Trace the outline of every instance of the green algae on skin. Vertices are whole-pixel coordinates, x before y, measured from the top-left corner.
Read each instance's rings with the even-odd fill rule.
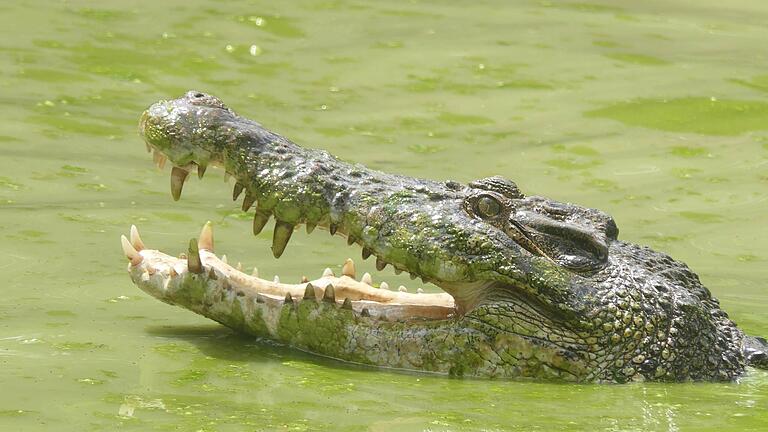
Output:
[[[755,100],[720,99],[705,97],[687,97],[674,99],[638,99],[627,102],[621,102],[602,108],[586,112],[585,117],[612,119],[630,125],[672,132],[697,133],[707,135],[738,135],[749,131],[768,130],[768,103]]]

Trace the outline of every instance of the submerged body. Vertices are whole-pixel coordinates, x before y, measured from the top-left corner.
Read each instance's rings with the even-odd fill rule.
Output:
[[[385,367],[460,375],[496,377],[526,377],[584,382],[625,382],[631,380],[733,380],[749,365],[764,367],[768,362],[765,340],[743,335],[691,270],[664,254],[617,240],[618,230],[612,218],[603,212],[524,194],[510,181],[496,176],[465,184],[432,181],[388,174],[341,161],[323,151],[305,149],[236,114],[216,98],[194,91],[181,98],[152,105],[141,118],[140,131],[159,164],[172,160],[171,192],[177,200],[188,173],[195,169],[201,177],[209,164],[221,165],[236,181],[233,199],[244,193],[243,210],[255,206],[253,232],[258,234],[272,216],[275,220],[272,253],[279,258],[296,226],[320,227],[361,246],[364,259],[375,254],[377,270],[388,265],[441,287],[446,293],[428,294],[388,290],[384,282],[375,289],[369,274],[356,281],[353,262],[347,261],[339,278],[327,270],[320,279],[293,286],[244,274],[214,255],[211,226],[206,224],[198,241],[191,241],[187,257],[175,258],[145,247],[135,228],[123,243],[133,281],[145,291],[166,302],[192,310],[236,330],[340,360]]]

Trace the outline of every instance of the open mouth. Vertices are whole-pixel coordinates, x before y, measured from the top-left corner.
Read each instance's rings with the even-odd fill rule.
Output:
[[[228,264],[225,254],[220,257],[215,254],[212,225],[209,221],[204,226],[198,239],[192,239],[186,252],[176,257],[146,247],[136,227],[132,225],[129,237],[122,236],[121,241],[124,254],[130,262],[128,270],[134,282],[145,291],[161,300],[168,301],[173,291],[180,289],[192,278],[199,283],[203,283],[209,291],[247,297],[257,302],[270,303],[279,306],[286,303],[312,299],[336,304],[340,308],[350,309],[361,316],[369,316],[389,321],[434,320],[448,319],[459,314],[455,299],[448,293],[423,293],[421,288],[408,290],[405,286],[391,287],[385,282],[374,283],[373,278],[368,272],[358,277],[353,259],[347,259],[338,276],[327,267],[319,278],[311,280],[305,278],[298,284],[282,283],[278,277],[270,281],[259,277],[257,268],[250,274],[245,273],[239,263],[235,266]],[[199,177],[203,176],[206,166],[192,162],[181,167],[174,165],[171,171],[171,192],[175,201],[180,198],[183,185],[191,171],[196,170]],[[287,244],[294,227],[288,232],[276,225],[272,248],[273,253],[277,258],[281,255]],[[168,157],[149,144],[147,149],[154,152],[154,163],[162,169]],[[345,236],[330,224],[319,223],[317,227],[329,230],[333,235]],[[245,212],[252,206],[253,202],[246,193],[242,207]],[[242,192],[242,186],[237,182],[232,198],[237,199]],[[376,267],[380,272],[387,264],[377,257]],[[372,254],[363,245],[362,254],[364,259]],[[260,223],[256,217],[254,224],[261,223],[261,229],[266,221]],[[315,226],[307,226],[307,231],[311,232]]]

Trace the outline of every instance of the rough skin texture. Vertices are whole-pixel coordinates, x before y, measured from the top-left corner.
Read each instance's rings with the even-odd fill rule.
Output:
[[[456,316],[437,320],[418,319],[389,321],[352,308],[327,293],[323,300],[310,291],[303,297],[280,300],[234,289],[217,271],[188,272],[163,283],[162,271],[149,276],[143,264],[129,267],[134,283],[161,300],[192,310],[241,332],[275,340],[307,351],[347,361],[385,367],[471,376],[520,377],[586,382],[733,380],[744,372],[747,365],[766,366],[766,341],[743,335],[687,265],[647,248],[617,240],[618,228],[610,216],[600,211],[524,194],[509,180],[493,177],[465,184],[418,179],[384,173],[336,159],[324,151],[305,149],[233,112],[214,96],[191,91],[181,98],[152,105],[141,118],[140,132],[149,145],[186,170],[204,170],[209,163],[219,164],[236,179],[235,194],[245,190],[244,210],[255,204],[254,232],[259,233],[271,216],[276,220],[272,251],[279,257],[296,225],[320,226],[342,235],[377,257],[377,268],[387,264],[438,285],[455,298]]]

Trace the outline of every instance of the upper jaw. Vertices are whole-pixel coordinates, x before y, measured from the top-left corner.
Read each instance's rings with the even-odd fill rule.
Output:
[[[427,298],[432,306],[435,301],[442,311],[435,314],[445,317],[464,315],[485,301],[486,297],[496,283],[493,279],[472,281],[465,280],[463,273],[449,270],[448,261],[434,265],[442,274],[421,271],[427,269],[411,267],[405,263],[387,259],[383,256],[375,256],[377,270],[382,270],[390,264],[398,274],[403,271],[408,272],[412,279],[421,278],[423,283],[431,282],[445,291],[434,298],[432,294],[425,294],[418,298],[413,294],[393,292],[373,288],[361,281],[351,285],[352,279],[347,274],[335,279],[328,279],[327,275],[310,282],[320,289],[324,289],[328,284],[351,289],[350,293],[356,292],[352,299],[366,292],[365,299],[390,305],[418,305]],[[181,166],[173,158],[166,155],[166,149],[161,150],[148,141],[148,149],[154,151],[155,162],[161,170],[168,159],[174,164],[171,173],[171,187],[173,199],[178,200],[189,173],[196,171],[202,179],[206,166],[193,161]],[[148,266],[143,271],[154,273],[152,267],[155,263],[170,271],[166,273],[159,272],[167,277],[166,284],[175,277],[183,274],[184,262],[157,251],[141,251],[140,255],[150,258],[143,265]],[[333,234],[346,237],[349,244],[357,243],[361,246],[363,259],[367,259],[372,253],[372,245],[366,243],[362,236],[352,236],[343,226],[339,227],[325,220],[316,226]],[[219,273],[228,274],[236,270],[216,257],[209,251],[202,249],[201,258]],[[270,288],[265,291],[261,288],[271,286],[275,282],[251,280],[249,275],[241,273],[234,273],[234,281],[245,281],[244,289],[253,284],[257,291],[266,295],[276,290]],[[277,293],[283,296],[289,292],[296,297],[304,292],[306,283],[293,285],[283,283]],[[486,256],[484,267],[497,258],[496,254]],[[244,200],[243,210],[248,210],[249,206],[247,196]],[[235,178],[237,184],[246,183],[246,179]],[[414,310],[411,317],[419,317],[421,313]],[[238,199],[237,185],[233,199]],[[463,263],[466,267],[472,263],[468,261]],[[315,228],[307,225],[308,232]],[[452,256],[451,259],[460,259],[460,256]],[[132,269],[132,274],[138,274],[136,269]],[[230,176],[229,172],[225,172],[225,178]],[[494,276],[495,272],[490,270],[490,276]],[[429,311],[428,317],[436,313]],[[439,244],[439,239],[435,239],[435,244]]]
[[[139,118],[138,131],[147,146],[161,152],[176,165],[184,166],[194,162],[199,165],[205,166],[211,163],[220,163],[221,155],[215,153],[211,147],[207,145],[218,128],[225,124],[239,120],[238,116],[227,107],[209,106],[196,104],[192,95],[198,92],[189,92],[184,97],[171,100],[161,100],[148,107]]]

